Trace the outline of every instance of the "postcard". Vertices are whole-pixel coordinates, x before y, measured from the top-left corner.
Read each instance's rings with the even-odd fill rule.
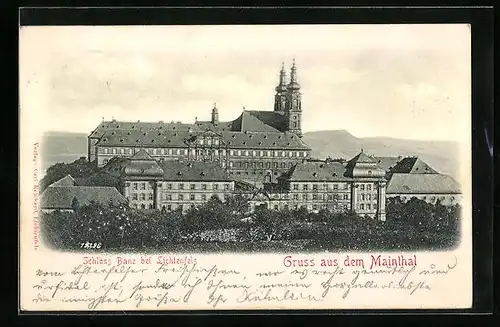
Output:
[[[20,186],[19,247],[20,309],[24,311],[59,311],[319,309],[435,309],[471,308],[472,302],[471,87],[471,32],[467,24],[343,25],[26,26],[20,28],[19,68],[20,112]]]

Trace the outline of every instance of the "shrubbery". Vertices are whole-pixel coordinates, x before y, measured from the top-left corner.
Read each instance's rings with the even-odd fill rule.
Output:
[[[461,208],[458,206],[446,207],[438,203],[434,205],[413,198],[405,204],[397,198],[388,200],[386,222],[361,217],[349,212],[335,214],[325,211],[310,213],[303,209],[278,211],[270,210],[260,210],[251,215],[251,222],[244,221],[247,205],[242,197],[233,197],[223,204],[218,198],[214,197],[202,206],[192,209],[183,215],[180,211],[169,212],[153,210],[137,210],[124,207],[102,206],[94,203],[90,205],[80,207],[75,204],[76,211],[72,213],[58,211],[42,215],[42,233],[49,245],[63,249],[79,249],[82,242],[101,242],[103,251],[118,250],[137,251],[151,249],[193,251],[280,251],[303,250],[309,251],[342,250],[360,251],[428,249],[442,249],[457,246],[459,238]]]

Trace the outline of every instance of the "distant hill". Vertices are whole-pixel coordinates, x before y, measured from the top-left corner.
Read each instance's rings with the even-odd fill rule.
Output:
[[[454,142],[434,141],[423,141],[407,140],[384,137],[358,138],[344,130],[333,130],[331,131],[320,131],[304,133],[303,140],[313,148],[312,156],[319,158],[324,158],[328,157],[349,159],[356,155],[362,147],[366,154],[382,156],[407,156],[414,155],[419,156],[440,172],[454,176],[458,176],[459,168],[459,163],[457,158],[458,144]],[[82,133],[58,132],[47,132],[41,143],[41,149],[43,165],[43,171],[57,162],[71,162],[87,154],[87,135]]]
[[[42,172],[45,173],[45,170],[55,163],[62,162],[67,163],[72,162],[82,156],[87,156],[87,135],[82,133],[60,132],[51,132],[53,131],[45,133],[41,142],[40,143],[42,166]]]
[[[304,133],[303,139],[312,149],[312,156],[322,158],[329,156],[333,158],[340,158],[349,159],[356,155],[361,149],[369,155],[382,156],[419,156],[430,165],[438,171],[442,173],[451,175],[456,177],[459,173],[459,166],[458,153],[459,147],[458,143],[449,141],[428,141],[408,140],[384,137],[357,138],[345,130],[336,130],[332,131],[320,131]]]

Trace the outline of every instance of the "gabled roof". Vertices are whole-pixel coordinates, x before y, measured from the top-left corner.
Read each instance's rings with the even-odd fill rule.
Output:
[[[163,171],[162,180],[171,181],[231,181],[230,177],[226,170],[221,167],[218,163],[212,162],[204,162],[192,161],[188,162],[172,161],[159,162],[159,165]]]
[[[438,172],[432,168],[426,163],[418,157],[407,157],[409,158],[404,158],[400,161],[398,163],[391,171],[393,173],[398,173],[419,174],[437,174]]]
[[[143,160],[154,161],[154,158],[150,155],[143,149],[141,149],[133,155],[130,159],[133,160]]]
[[[283,132],[286,131],[287,123],[286,117],[282,113],[273,111],[246,111],[244,112],[255,118],[267,126],[272,128],[275,131],[279,131]],[[250,129],[255,126],[248,125],[250,126],[244,126],[244,130],[259,131],[255,129]],[[256,125],[255,128],[259,128]]]
[[[49,187],[41,194],[40,205],[42,209],[72,209],[73,198],[76,198],[80,206],[90,204],[92,201],[102,205],[107,205],[111,203],[114,205],[126,204],[127,200],[113,187],[77,186],[63,186],[61,187]]]
[[[89,137],[96,138],[101,137],[105,132],[110,131],[126,130],[137,131],[188,131],[194,125],[178,122],[174,122],[166,123],[161,121],[159,122],[133,122],[119,121],[113,120],[111,121],[104,121],[99,124]]]
[[[346,163],[346,175],[350,177],[357,178],[380,178],[385,176],[386,172],[378,166],[376,161],[372,158],[367,155],[362,151],[360,153]]]
[[[362,151],[360,153],[348,161],[350,163],[375,163],[375,160],[371,158]]]
[[[273,127],[273,125],[267,124],[273,120],[269,119],[268,123],[259,118],[261,112],[253,111],[243,111],[243,113],[236,119],[232,122],[231,127],[231,131],[246,132],[244,131],[257,132],[279,132],[280,130]],[[267,112],[272,114],[274,112]]]
[[[114,176],[126,179],[149,179],[169,181],[230,181],[229,175],[218,163],[212,162],[188,161],[181,161],[171,160],[158,162],[154,160],[134,160],[131,158],[120,158],[109,163],[105,168],[108,173]]]
[[[383,157],[375,156],[373,157],[372,157],[377,164],[377,166],[387,172],[391,169],[396,166],[396,164],[403,158],[401,157]]]
[[[202,133],[206,133],[206,131],[193,132],[177,132],[169,131],[165,132],[153,131],[146,132],[140,131],[107,131],[97,143],[100,146],[130,147],[179,148],[187,148],[189,140],[198,136]],[[224,142],[232,148],[291,149],[299,149],[306,150],[311,149],[296,134],[287,132],[283,133],[278,131],[272,132],[241,132],[224,131],[215,133],[220,133]]]
[[[391,176],[388,182],[386,190],[386,194],[457,194],[461,193],[461,188],[458,182],[448,175],[438,174],[418,174],[396,173]]]
[[[96,144],[100,146],[137,147],[186,147],[185,140],[195,134],[194,132],[184,131],[152,131],[124,130],[117,130],[113,131],[106,131]]]
[[[219,121],[217,125],[213,125],[211,121],[197,121],[193,126],[193,130],[198,131],[204,131],[208,130],[217,131],[228,131],[232,130],[232,125],[233,121],[227,122],[220,122]]]
[[[74,186],[76,185],[76,181],[75,180],[70,174],[67,175],[59,180],[49,185],[49,187],[68,186]]]
[[[298,163],[294,166],[287,172],[280,177],[291,181],[343,181],[351,180],[352,179],[346,176],[346,168],[342,163],[338,162],[301,162],[303,163]]]
[[[286,149],[309,150],[310,148],[297,135],[293,133],[269,132],[265,133],[257,132],[222,132],[224,140],[230,148],[237,148],[276,149]]]

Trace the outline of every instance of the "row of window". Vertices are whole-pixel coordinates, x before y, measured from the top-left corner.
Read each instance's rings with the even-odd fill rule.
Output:
[[[349,189],[349,184],[345,183],[333,184],[326,184],[326,183],[321,185],[321,189],[326,191],[331,189],[335,190],[342,189],[346,190]],[[309,184],[293,184],[292,185],[293,190],[299,190],[300,186],[301,185],[302,185],[302,190],[306,190],[305,191],[309,190]],[[320,185],[318,184],[312,184],[312,190],[316,191],[320,189]]]
[[[202,145],[207,144],[205,145],[210,145],[214,144],[215,145],[219,145],[220,142],[218,138],[202,138],[198,138],[198,144]]]
[[[300,208],[302,208],[310,210],[329,210],[335,212],[348,210],[349,206],[344,204],[341,204],[337,206],[320,205],[316,204],[310,205],[298,205],[296,204],[290,207],[289,205],[285,204],[282,209],[288,210],[292,208],[292,209],[297,210]],[[276,210],[280,210],[278,205],[273,205],[272,209]]]
[[[359,210],[375,210],[377,209],[377,205],[375,204],[371,204],[367,203],[369,204],[359,204]]]
[[[263,169],[265,168],[269,169],[272,168],[278,169],[279,168],[291,168],[294,164],[295,163],[290,161],[286,162],[272,162],[274,163],[268,162],[265,163],[261,161],[259,162],[253,161],[251,162],[229,162],[229,167],[231,168],[242,169],[255,168],[259,168]]]
[[[402,196],[401,199],[404,200],[409,200],[414,197],[421,200],[434,202],[439,199],[441,201],[445,201],[447,197],[443,196]],[[450,196],[449,199],[450,201],[454,201],[455,199],[455,197],[454,196]]]
[[[168,204],[170,205],[163,205],[162,208],[163,210],[170,211],[174,210],[178,208],[182,208],[184,210],[189,208],[193,208],[196,206],[192,204],[190,205],[172,205]],[[136,203],[138,204],[135,204],[135,208],[140,209],[154,209],[154,205],[152,203],[148,204],[143,204],[145,203],[140,204]]]
[[[161,195],[161,200],[166,201],[176,201],[174,200],[182,201],[187,200],[194,201],[198,200],[207,201],[208,198],[210,198],[208,195],[204,194],[169,194],[165,193]],[[153,200],[153,193],[132,193],[131,199],[134,200],[139,200],[143,201],[148,200]],[[228,196],[227,194],[222,198],[226,199]]]
[[[198,184],[190,183],[192,184],[187,184],[190,190],[198,190],[196,189],[206,190],[210,189],[215,190],[219,190],[219,184],[213,182],[209,188],[210,184]],[[185,183],[162,183],[158,183],[158,187],[163,187],[169,190],[175,189],[184,190],[185,188]],[[148,189],[149,190],[153,189],[152,184],[147,182],[131,182],[133,190],[144,190]],[[227,191],[231,190],[231,184],[227,183],[223,185],[223,190]]]
[[[307,201],[308,199],[317,200],[349,200],[349,194],[330,194],[326,195],[322,194],[318,194],[312,193],[314,194],[302,194],[302,200]],[[299,200],[299,194],[293,194],[293,200]]]
[[[259,157],[307,157],[307,151],[282,151],[260,150],[229,150],[229,155],[232,156]],[[145,151],[152,155],[182,155],[187,156],[189,152],[189,149],[155,148],[147,148]],[[102,154],[112,154],[131,155],[138,151],[138,148],[110,148],[102,147]],[[210,150],[212,149],[191,149],[191,155],[212,155],[219,156],[219,149]],[[220,153],[224,156],[228,153],[223,148]]]
[[[360,191],[366,191],[364,190],[370,191],[372,190],[372,184],[366,184],[366,187],[365,184],[358,184],[359,186]],[[373,186],[373,187],[375,190],[375,186]]]
[[[363,201],[367,201],[376,200],[377,198],[377,196],[375,195],[372,196],[372,194],[361,194],[358,196],[358,200]]]

